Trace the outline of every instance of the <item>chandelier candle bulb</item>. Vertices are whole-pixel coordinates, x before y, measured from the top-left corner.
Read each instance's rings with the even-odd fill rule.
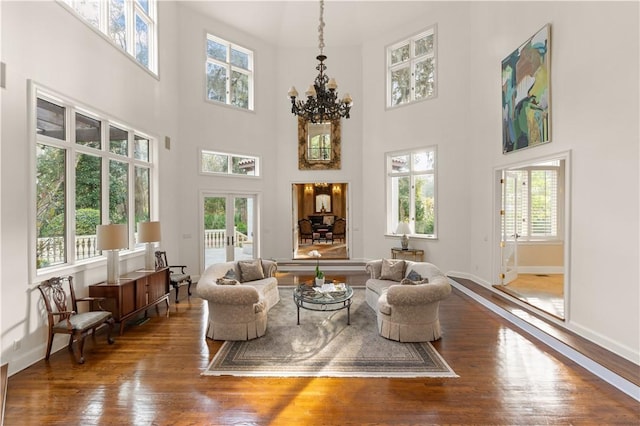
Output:
[[[296,86],[292,86],[289,90],[288,95],[289,97],[293,97],[294,98],[298,96],[298,93],[295,87]]]
[[[329,83],[328,81],[328,86],[329,90],[336,90],[338,85],[335,79],[336,78],[330,78]]]
[[[316,95],[316,91],[313,85],[310,85],[308,89],[305,93],[307,97],[315,97]]]

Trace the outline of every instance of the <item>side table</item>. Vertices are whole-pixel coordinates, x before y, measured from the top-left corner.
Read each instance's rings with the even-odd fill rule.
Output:
[[[401,259],[417,261],[422,262],[424,257],[424,250],[420,249],[414,249],[410,248],[406,249],[395,247],[391,249],[391,254],[393,259]]]

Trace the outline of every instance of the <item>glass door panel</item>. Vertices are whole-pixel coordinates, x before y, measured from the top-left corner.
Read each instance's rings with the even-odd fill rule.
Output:
[[[236,195],[234,197],[234,210],[232,228],[233,233],[231,243],[233,247],[233,260],[243,260],[255,258],[254,238],[255,208],[255,196],[240,196]]]
[[[256,249],[255,241],[256,205],[256,197],[252,195],[226,194],[208,194],[203,197],[203,211],[204,233],[203,237],[204,269],[212,264],[230,261],[255,258]]]
[[[518,252],[517,248],[518,234],[518,216],[519,209],[517,193],[518,178],[517,174],[507,171],[503,174],[502,185],[502,236],[500,245],[501,249],[501,263],[502,267],[501,276],[501,284],[505,285],[516,279],[518,275]]]
[[[223,195],[221,196],[205,196],[203,202],[204,224],[204,270],[212,264],[226,261],[227,257],[227,197]]]

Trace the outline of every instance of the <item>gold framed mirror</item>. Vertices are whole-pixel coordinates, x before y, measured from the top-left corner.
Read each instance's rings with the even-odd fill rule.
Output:
[[[329,122],[319,123],[312,123],[303,118],[298,117],[298,146],[299,170],[316,170],[341,169],[341,138],[340,119]]]

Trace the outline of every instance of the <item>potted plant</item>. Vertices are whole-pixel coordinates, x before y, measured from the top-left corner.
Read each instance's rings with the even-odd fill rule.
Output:
[[[309,251],[308,255],[316,258],[315,279],[315,286],[320,287],[324,284],[324,274],[321,270],[320,272],[319,263],[319,259],[321,256],[320,252],[318,250],[314,250],[310,252]]]

